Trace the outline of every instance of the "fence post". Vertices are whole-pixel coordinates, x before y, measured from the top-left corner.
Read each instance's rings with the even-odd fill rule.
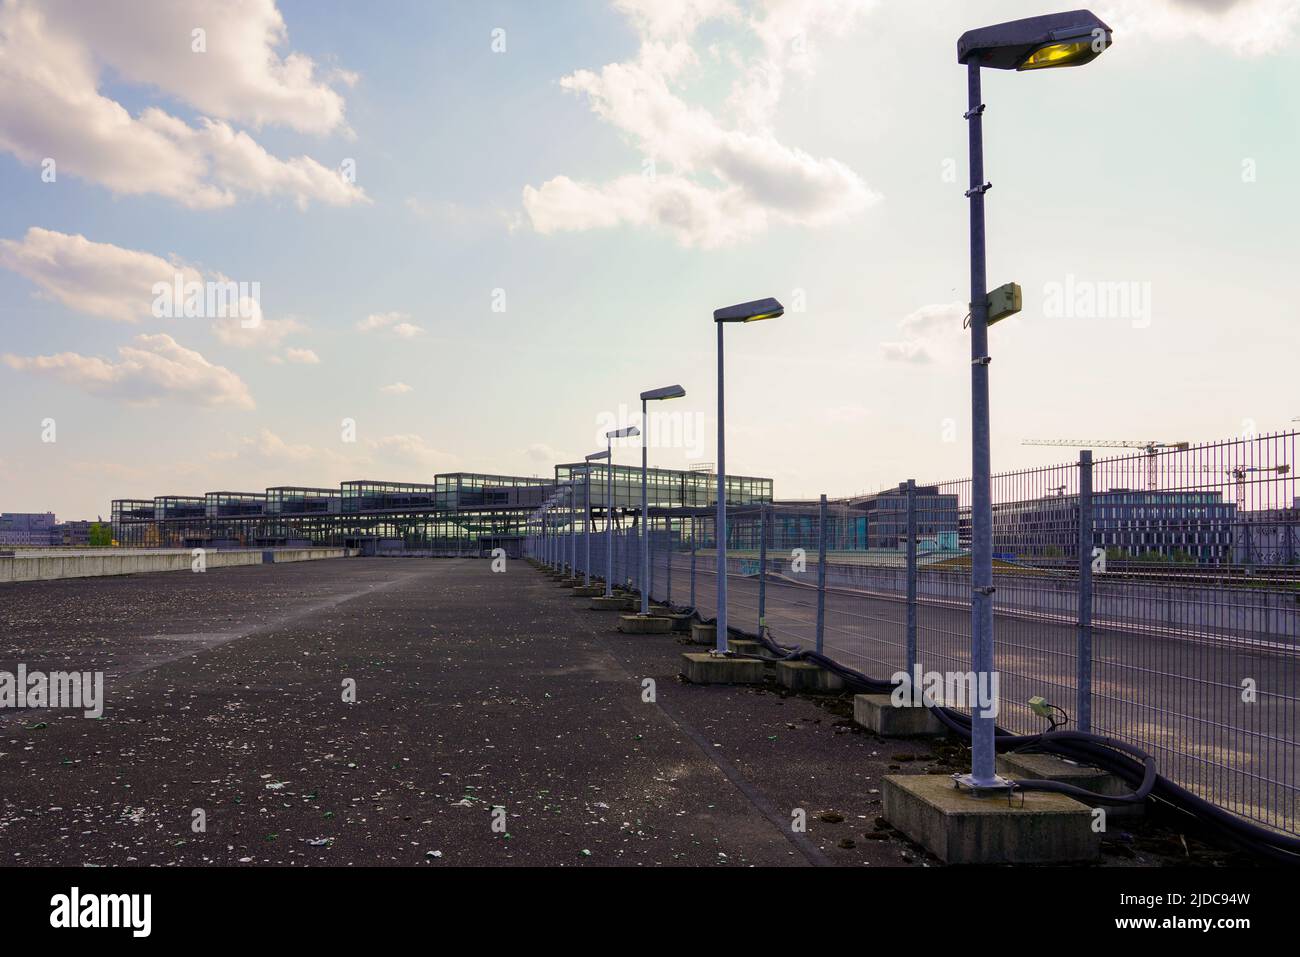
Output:
[[[765,630],[766,587],[767,567],[767,548],[768,506],[765,502],[760,504],[759,559],[760,564],[758,588],[758,627],[760,638]]]
[[[672,529],[672,518],[665,518],[665,528],[666,580],[665,587],[666,593],[665,604],[671,606],[672,596],[672,569],[675,551]]]
[[[818,549],[817,608],[816,629],[816,650],[819,655],[823,652],[824,639],[825,605],[826,554],[827,540],[826,530],[827,518],[827,496],[823,493],[820,497]]]
[[[643,532],[647,537],[647,568],[643,576],[648,580],[646,600],[648,608],[648,602],[653,599],[655,584],[654,547],[653,523],[647,517]]]
[[[906,483],[906,532],[907,536],[906,549],[907,581],[906,589],[907,597],[906,628],[906,671],[909,676],[914,674],[918,656],[917,635],[917,588],[918,580],[916,482],[910,478]]]
[[[693,610],[696,606],[696,516],[692,515],[691,519],[690,558],[690,595],[689,604]]]
[[[1076,728],[1081,731],[1090,732],[1092,728],[1092,642],[1093,580],[1092,571],[1094,536],[1092,450],[1080,450],[1079,457],[1079,593],[1078,599]]]

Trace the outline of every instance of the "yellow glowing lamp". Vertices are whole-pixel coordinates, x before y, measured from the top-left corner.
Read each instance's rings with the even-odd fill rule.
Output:
[[[1048,44],[1036,50],[1017,68],[1021,71],[1061,67],[1070,67],[1083,65],[1096,58],[1099,52],[1094,46],[1098,45],[1091,39]]]

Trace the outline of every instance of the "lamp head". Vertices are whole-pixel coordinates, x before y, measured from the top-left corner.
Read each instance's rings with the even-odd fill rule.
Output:
[[[685,390],[681,385],[673,385],[640,393],[640,398],[642,401],[665,400],[683,397],[687,394]]]
[[[721,308],[714,311],[714,322],[748,322],[781,317],[784,312],[784,307],[776,298],[768,298]]]
[[[1024,71],[1084,65],[1099,56],[1112,42],[1112,29],[1090,11],[1085,9],[1016,20],[968,31],[958,39],[958,59],[960,63],[996,69]]]

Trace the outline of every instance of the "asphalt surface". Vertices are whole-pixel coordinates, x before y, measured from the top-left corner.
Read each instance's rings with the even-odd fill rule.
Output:
[[[294,564],[8,585],[0,588],[0,668],[105,670],[107,703],[101,720],[62,710],[0,712],[0,863],[7,865],[577,865],[934,865],[933,858],[879,821],[881,777],[888,773],[952,773],[968,761],[961,745],[886,741],[851,724],[848,696],[809,698],[765,688],[699,687],[679,681],[680,639],[618,634],[616,613],[587,611],[586,602],[521,561],[496,574],[485,560],[351,559]],[[1113,835],[1109,863],[1159,863],[1170,848],[1214,862],[1218,852],[1144,824],[1133,834]],[[355,682],[355,702],[344,701],[346,683]],[[802,810],[806,832],[791,827]]]
[[[482,561],[371,559],[307,563],[6,586],[0,668],[106,670],[107,702],[102,720],[67,711],[7,712],[0,735],[0,860],[7,864],[617,864],[706,864],[909,863],[925,855],[877,827],[879,778],[898,748],[851,729],[842,713],[768,691],[689,687],[676,679],[681,646],[672,639],[623,636],[614,631],[618,615],[595,612],[522,562],[497,575]],[[795,807],[807,811],[807,834],[791,830]],[[344,679],[356,681],[356,703],[343,702]],[[656,702],[643,701],[645,677],[655,680]],[[493,807],[505,808],[504,832],[493,829]],[[196,808],[205,814],[205,832],[193,831]]]

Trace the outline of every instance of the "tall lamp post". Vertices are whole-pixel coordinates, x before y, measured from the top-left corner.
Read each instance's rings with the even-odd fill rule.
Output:
[[[590,542],[591,522],[591,462],[599,460],[608,460],[611,454],[607,450],[590,454],[585,457],[586,465],[584,474],[585,498],[584,527],[584,586],[590,586],[591,582]]]
[[[640,614],[644,616],[649,615],[649,540],[647,480],[648,470],[648,440],[647,407],[649,401],[658,401],[684,397],[687,393],[681,385],[672,385],[640,393],[642,408],[642,427],[647,430],[642,433],[641,502],[641,535]]]
[[[716,309],[713,316],[717,332],[717,409],[717,493],[716,516],[717,582],[717,608],[715,646],[714,655],[724,655],[728,652],[727,620],[726,529],[724,366],[724,325],[733,322],[743,323],[781,317],[785,308],[774,297]]]
[[[607,521],[606,538],[606,560],[605,597],[612,597],[613,561],[613,533],[612,528],[613,506],[613,477],[612,444],[614,439],[640,435],[639,429],[633,425],[623,428],[606,432],[607,448],[605,455],[607,476],[606,512]]]
[[[972,409],[972,667],[980,689],[991,688],[990,675],[994,669],[991,476],[988,337],[989,301],[987,286],[984,208],[985,194],[992,186],[984,181],[981,78],[981,68],[1024,71],[1084,65],[1099,56],[1111,43],[1111,29],[1088,10],[1079,10],[1012,21],[968,31],[958,39],[958,62],[967,67],[969,104],[965,117],[969,124],[970,187],[965,194],[970,201],[970,310]],[[975,791],[1006,788],[1007,782],[995,773],[995,708],[979,704],[972,710],[972,770],[957,781]]]

